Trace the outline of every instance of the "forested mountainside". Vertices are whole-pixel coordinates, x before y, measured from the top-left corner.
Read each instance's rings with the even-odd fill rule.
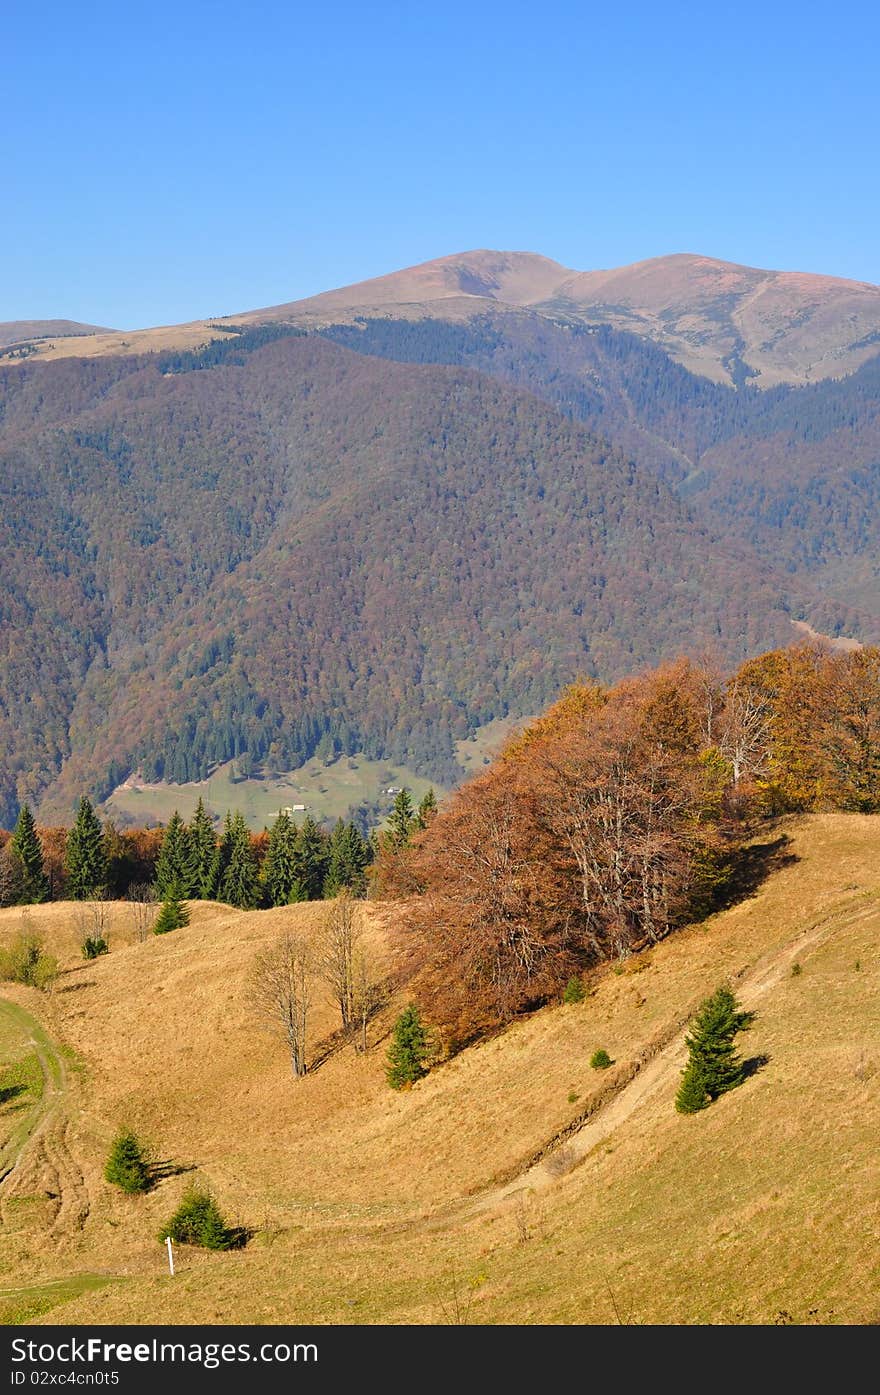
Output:
[[[770,564],[845,602],[880,614],[880,355],[847,377],[798,387],[782,386],[764,391],[744,384],[737,390],[694,375],[642,338],[605,327],[554,324],[530,314],[484,315],[461,325],[440,320],[409,321],[376,319],[325,329],[327,337],[365,353],[408,362],[462,364],[529,389],[662,474],[688,502],[693,514],[720,535],[749,545]]]
[[[340,749],[403,760],[446,782],[456,776],[452,742],[494,716],[535,711],[578,674],[611,679],[664,655],[710,643],[730,662],[791,638],[791,617],[803,617],[822,630],[874,635],[876,621],[775,572],[744,543],[731,543],[692,516],[668,475],[608,444],[531,392],[458,367],[393,362],[271,327],[188,354],[28,363],[0,371],[0,525],[3,557],[0,788],[0,820],[8,825],[25,797],[46,817],[66,814],[81,792],[102,797],[131,770],[172,781],[201,778],[212,765],[248,750],[254,762],[292,769],[329,733]]]

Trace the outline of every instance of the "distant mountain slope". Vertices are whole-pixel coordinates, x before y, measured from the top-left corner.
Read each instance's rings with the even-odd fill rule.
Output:
[[[299,765],[328,731],[339,748],[397,760],[447,780],[454,777],[453,742],[494,717],[537,710],[568,680],[587,673],[611,678],[677,650],[708,644],[729,660],[790,639],[792,617],[867,636],[875,622],[774,572],[744,544],[729,545],[698,523],[655,470],[638,467],[533,395],[461,368],[392,363],[358,354],[310,335],[265,342],[262,331],[250,341],[227,340],[203,354],[25,365],[0,371],[3,605],[0,680],[0,822],[9,822],[20,798],[41,800],[44,817],[64,816],[83,789],[103,796],[135,767],[151,778],[190,780],[243,751],[282,770]]]
[[[852,371],[880,348],[880,287],[821,275],[760,270],[700,256],[682,254],[652,259],[610,271],[582,272],[561,285],[537,308],[592,323],[598,321],[626,329],[657,342],[691,370],[721,381],[756,379],[762,386],[835,377]]]
[[[693,371],[722,382],[758,381],[761,386],[826,378],[851,372],[880,348],[880,288],[871,284],[803,273],[766,271],[688,254],[665,256],[608,271],[574,272],[532,254],[477,251],[443,259],[298,302],[237,317],[246,321],[280,317],[301,324],[326,324],[329,319],[381,313],[399,318],[425,316],[460,319],[503,305],[584,324],[608,324],[653,341]]]
[[[62,319],[38,320],[0,322],[0,348],[30,340],[58,337],[78,336],[116,332],[105,328]]]
[[[537,254],[517,252],[496,252],[483,250],[445,257],[296,302],[248,313],[247,319],[325,319],[356,308],[369,308],[437,305],[439,301],[457,301],[462,297],[487,299],[505,305],[526,306],[548,299],[570,280],[574,273],[556,262]]]
[[[409,362],[439,362],[468,366],[529,390],[618,444],[673,485],[707,528],[754,548],[769,565],[856,606],[880,615],[880,354],[843,379],[762,391],[710,383],[671,361],[663,351],[636,336],[605,327],[557,325],[523,313],[492,313],[462,323],[377,319],[327,328],[323,334],[358,351]]]

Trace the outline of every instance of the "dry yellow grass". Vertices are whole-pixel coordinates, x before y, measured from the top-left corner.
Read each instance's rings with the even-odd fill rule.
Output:
[[[66,1131],[53,1156],[88,1209],[69,1231],[37,1227],[41,1160],[18,1169],[18,1206],[6,1206],[0,1251],[5,1287],[95,1270],[128,1277],[53,1308],[51,1321],[445,1321],[453,1309],[452,1285],[465,1294],[471,1320],[582,1322],[633,1321],[772,1321],[782,1311],[798,1320],[857,1321],[877,1314],[876,1068],[880,1063],[876,1013],[880,818],[815,816],[789,827],[791,860],[744,902],[596,979],[585,1004],[548,1008],[437,1070],[410,1092],[395,1095],[384,1085],[384,1040],[397,1003],[377,1023],[366,1059],[345,1047],[299,1084],[290,1079],[283,1045],[259,1029],[245,996],[248,969],[258,949],[288,924],[318,935],[324,907],[303,906],[252,914],[196,905],[190,927],[141,945],[126,943],[125,910],[117,907],[109,956],[89,964],[79,960],[71,907],[34,908],[30,917],[67,968],[52,996],[11,989],[85,1067],[71,1072]],[[576,1169],[543,1194],[475,1207],[456,1200],[515,1170],[585,1107],[606,1078],[588,1067],[593,1049],[605,1045],[621,1071],[724,978],[766,960],[824,919],[830,929],[824,943],[803,955],[803,972],[768,990],[744,1047],[770,1057],[766,1068],[703,1114],[684,1119],[671,1108],[674,1086],[660,1090]],[[173,1285],[154,1235],[188,1180],[172,1176],[144,1199],[118,1197],[100,1178],[109,1139],[124,1119],[153,1139],[162,1157],[198,1167],[231,1217],[259,1230],[245,1252],[214,1257],[184,1253]],[[316,987],[314,1041],[334,1030],[335,1013]],[[386,910],[369,909],[377,954]],[[0,912],[0,935],[14,933],[20,912]]]
[[[56,337],[32,342],[33,353],[26,359],[3,359],[4,365],[72,357],[76,358],[137,355],[173,349],[193,349],[227,336],[212,329],[210,321],[198,321],[184,324],[126,331],[111,331],[79,336]]]

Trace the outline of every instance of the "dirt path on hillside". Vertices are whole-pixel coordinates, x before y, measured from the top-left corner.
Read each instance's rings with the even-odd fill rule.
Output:
[[[62,1112],[62,1107],[68,1095],[67,1073],[63,1059],[57,1047],[35,1018],[19,1005],[5,999],[0,999],[0,1016],[12,1024],[26,1046],[31,1048],[38,1060],[43,1080],[42,1094],[0,1150],[0,1189],[7,1191],[30,1143],[52,1129]]]
[[[663,1090],[671,1091],[687,1058],[686,1027],[679,1029],[647,1059],[640,1062],[612,1096],[598,1105],[581,1126],[550,1139],[539,1155],[513,1177],[424,1218],[419,1224],[427,1229],[437,1229],[521,1204],[528,1195],[542,1193],[560,1182],[597,1147]],[[856,913],[838,909],[735,977],[732,984],[744,1009],[752,1011],[768,993],[790,974],[794,963],[832,937],[837,930],[878,914],[877,903]]]

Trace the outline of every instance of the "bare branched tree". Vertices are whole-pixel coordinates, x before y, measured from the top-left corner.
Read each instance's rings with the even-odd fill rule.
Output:
[[[741,677],[735,677],[728,686],[720,727],[719,749],[732,766],[734,786],[738,786],[744,778],[756,778],[766,774],[772,723],[772,705],[769,694],[757,685]]]
[[[288,932],[258,956],[251,976],[250,1001],[268,1027],[282,1033],[287,1044],[293,1076],[300,1079],[307,1072],[306,1035],[310,996],[309,974],[312,968],[312,955],[309,945],[299,936]]]
[[[134,923],[134,937],[136,942],[144,942],[151,933],[158,909],[154,886],[150,883],[132,883],[129,889],[127,898],[131,906]]]
[[[343,1029],[349,1030],[355,1025],[356,1017],[355,990],[355,970],[362,930],[360,910],[349,890],[343,889],[335,900],[328,904],[319,968],[322,976],[340,1010]]]
[[[367,1051],[367,1030],[369,1023],[385,1002],[386,994],[383,986],[375,976],[369,956],[359,947],[355,952],[353,972],[353,995],[352,999],[353,1011],[352,1027],[357,1029],[355,1040],[355,1049],[362,1054]]]
[[[367,1048],[367,1026],[384,1001],[384,994],[369,955],[363,943],[363,908],[348,889],[343,889],[335,900],[328,905],[322,947],[318,964],[319,971],[340,1011],[343,1031],[353,1037],[356,1051],[365,1052]]]

